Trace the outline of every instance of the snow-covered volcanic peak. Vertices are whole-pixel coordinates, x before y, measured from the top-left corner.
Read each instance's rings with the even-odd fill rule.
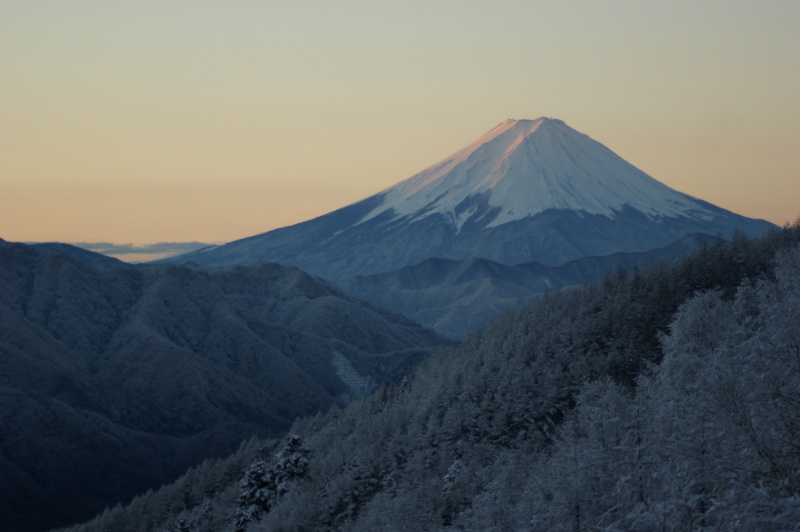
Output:
[[[455,154],[411,177],[383,191],[383,203],[363,218],[362,222],[393,209],[396,218],[412,215],[412,221],[440,212],[459,228],[479,207],[478,202],[466,200],[477,195],[486,195],[489,208],[498,207],[496,215],[487,226],[497,226],[551,209],[565,209],[605,215],[612,218],[627,205],[645,214],[652,219],[675,216],[686,216],[696,219],[709,219],[714,215],[693,198],[669,188],[625,161],[603,145],[569,127],[560,120],[544,117],[534,120],[506,120]]]

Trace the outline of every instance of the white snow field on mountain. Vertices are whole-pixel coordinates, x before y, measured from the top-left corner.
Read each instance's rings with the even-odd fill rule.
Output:
[[[493,227],[541,213],[549,209],[562,209],[604,215],[612,218],[627,205],[654,219],[661,217],[684,216],[708,220],[715,216],[694,198],[674,190],[655,180],[591,138],[570,128],[561,120],[541,117],[535,120],[506,120],[462,150],[414,176],[383,191],[385,201],[361,222],[391,210],[396,218],[413,216],[417,219],[437,212],[449,218],[458,229],[476,212],[475,206],[464,211],[459,207],[471,197],[488,194],[487,205],[498,212],[486,226]]]
[[[737,231],[755,237],[776,226],[766,221],[749,219],[677,191],[647,175],[598,142],[555,119],[541,118],[534,120],[506,120],[464,148],[406,180],[365,199],[309,221],[174,258],[169,261],[209,267],[224,267],[259,261],[271,261],[292,265],[329,280],[387,272],[434,258],[457,260],[488,259],[508,266],[534,261],[551,267],[585,257],[646,251],[666,246],[695,233],[726,237]]]

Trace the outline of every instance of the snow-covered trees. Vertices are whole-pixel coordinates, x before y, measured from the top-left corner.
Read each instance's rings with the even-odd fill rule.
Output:
[[[583,386],[574,411],[559,429],[553,455],[539,460],[526,487],[531,500],[531,526],[537,530],[728,530],[800,530],[800,344],[800,248],[779,257],[774,283],[763,280],[742,285],[734,299],[725,299],[718,290],[699,294],[682,306],[663,341],[664,359],[646,376],[641,376],[635,389],[625,389],[606,379]]]
[[[243,476],[244,499],[212,497],[215,511],[232,530],[235,511],[244,503],[270,511],[242,525],[246,530],[333,530],[652,531],[800,531],[800,251],[800,226],[766,239],[705,250],[677,264],[613,276],[600,285],[551,296],[499,319],[489,330],[435,356],[403,381],[349,406],[298,423],[293,427],[311,453],[304,473],[276,498],[275,454]]]
[[[258,520],[263,513],[269,512],[290,489],[291,483],[306,476],[309,464],[308,457],[309,451],[299,436],[291,435],[271,460],[261,459],[257,460],[248,467],[240,483],[240,493],[235,521],[237,530],[244,530],[246,525],[252,521]]]

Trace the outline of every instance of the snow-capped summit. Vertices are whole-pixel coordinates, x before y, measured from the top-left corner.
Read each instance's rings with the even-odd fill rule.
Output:
[[[584,257],[644,251],[668,245],[690,234],[730,235],[736,229],[754,237],[775,226],[765,221],[745,218],[669,188],[623,160],[609,149],[556,119],[542,118],[534,120],[506,120],[459,151],[414,176],[368,198],[318,218],[170,260],[219,267],[264,260],[290,264],[331,280],[398,269],[430,258],[461,259],[483,258],[509,265],[535,261],[549,266]]]
[[[561,120],[543,117],[535,120],[506,120],[463,149],[412,177],[383,191],[384,201],[361,221],[366,221],[386,211],[393,211],[394,219],[412,215],[417,220],[438,212],[451,221],[457,229],[478,212],[481,202],[469,199],[484,196],[491,213],[486,220],[485,227],[493,227],[541,213],[549,209],[564,209],[613,217],[627,205],[654,219],[675,216],[709,219],[714,216],[693,198],[669,188],[628,163],[601,144],[569,127]]]

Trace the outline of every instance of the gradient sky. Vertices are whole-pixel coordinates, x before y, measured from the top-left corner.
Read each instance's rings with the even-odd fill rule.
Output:
[[[254,1],[162,0],[156,1],[0,0],[0,238],[18,241],[101,241],[138,244],[167,241],[225,242],[312,218],[376,193],[451,154],[507,118],[555,117],[597,140],[662,183],[741,214],[783,224],[800,216],[800,3],[796,1],[468,1]]]

